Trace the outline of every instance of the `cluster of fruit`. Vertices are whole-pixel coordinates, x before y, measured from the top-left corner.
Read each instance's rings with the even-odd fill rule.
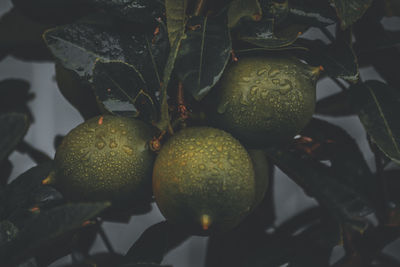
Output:
[[[106,115],[90,119],[74,129],[66,136],[56,152],[54,170],[48,180],[70,200],[128,202],[150,200],[153,195],[158,206],[163,214],[170,222],[181,226],[193,234],[204,235],[226,231],[235,227],[256,207],[263,197],[268,185],[268,169],[258,166],[254,163],[261,158],[266,161],[265,155],[259,149],[276,143],[289,142],[309,121],[314,111],[315,101],[315,83],[319,73],[319,68],[309,66],[294,57],[254,57],[242,58],[228,67],[208,103],[209,127],[188,127],[179,131],[168,139],[157,155],[150,149],[150,142],[157,132],[152,126],[135,119]]]

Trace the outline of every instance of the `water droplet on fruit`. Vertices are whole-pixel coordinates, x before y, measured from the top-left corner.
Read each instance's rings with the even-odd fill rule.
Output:
[[[115,148],[119,145],[114,141],[111,141],[109,145],[110,148]]]
[[[96,143],[96,147],[101,150],[102,149],[104,148],[105,144],[105,143],[101,141]]]
[[[131,155],[133,154],[133,149],[131,147],[127,146],[123,146],[123,150],[126,154]]]

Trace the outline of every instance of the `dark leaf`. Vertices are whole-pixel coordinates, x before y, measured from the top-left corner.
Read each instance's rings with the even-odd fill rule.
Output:
[[[26,261],[18,265],[17,267],[36,267],[38,266],[37,262],[35,258],[31,258]]]
[[[0,162],[2,162],[16,147],[21,141],[25,135],[28,129],[29,125],[28,120],[26,115],[17,113],[8,113],[4,114],[0,114]]]
[[[308,146],[314,146],[318,148],[311,153],[321,154],[316,158],[326,160],[330,160],[331,164],[331,171],[334,173],[333,178],[349,187],[356,192],[367,198],[372,202],[376,200],[376,182],[361,151],[356,142],[346,131],[339,127],[328,122],[314,118],[302,132],[302,135],[306,136],[312,139],[312,143]]]
[[[84,260],[84,262],[70,265],[66,265],[62,267],[94,267],[92,266],[101,267],[111,267],[118,266],[119,263],[123,257],[119,254],[115,253],[108,253],[102,252],[104,253],[98,253],[91,256]]]
[[[125,267],[174,267],[169,265],[168,266],[166,265],[161,265],[154,263],[135,263],[137,264],[122,265]]]
[[[93,73],[93,87],[98,98],[106,109],[110,112],[114,114],[131,117],[139,117],[148,121],[155,121],[157,118],[157,103],[154,95],[149,91],[145,82],[142,76],[135,67],[126,63],[119,61],[106,61],[108,62],[97,61]]]
[[[368,224],[365,217],[374,211],[364,197],[349,187],[337,181],[334,176],[336,174],[331,169],[303,154],[290,150],[268,149],[267,153],[275,164],[292,179],[304,189],[307,194],[313,197],[335,217],[338,221],[348,224],[356,230],[362,232],[367,228]]]
[[[227,15],[228,17],[228,28],[232,28],[237,25],[242,18],[249,18],[253,20],[258,20],[261,18],[262,14],[262,10],[260,4],[258,0],[234,0],[230,3]]]
[[[316,104],[316,114],[324,115],[329,116],[335,117],[346,116],[351,116],[356,114],[356,111],[351,103],[349,92],[347,89],[346,91],[342,91],[329,96],[319,100]]]
[[[0,247],[9,242],[13,240],[17,237],[19,231],[18,228],[11,222],[6,220],[4,221],[0,221]]]
[[[17,147],[17,151],[21,153],[25,153],[29,155],[33,161],[38,164],[44,163],[52,160],[45,152],[41,151],[34,147],[30,144],[24,141],[22,141]]]
[[[73,21],[87,13],[92,10],[86,1],[78,0],[11,0],[14,6],[26,16],[32,20],[44,23],[51,23],[62,24],[69,23]]]
[[[11,174],[13,167],[13,165],[9,159],[5,160],[0,163],[0,188],[5,187],[8,182],[8,180]]]
[[[357,49],[359,60],[365,65],[373,65],[374,69],[382,76],[389,85],[396,87],[400,84],[400,76],[397,72],[400,60],[400,50],[396,47],[384,49],[373,49],[383,42],[384,42],[390,38],[388,34],[385,30],[382,23],[380,22],[382,18],[381,11],[381,6],[384,1],[374,1],[372,6],[361,20],[353,25],[353,31],[354,35],[356,38],[355,48]],[[361,51],[367,51],[364,53]]]
[[[16,239],[0,249],[0,257],[4,263],[15,263],[32,254],[37,249],[46,244],[50,243],[66,233],[70,233],[83,227],[86,222],[91,219],[109,206],[109,203],[78,203],[76,204],[69,204],[41,212],[37,217],[31,220],[29,225],[22,229]]]
[[[24,224],[29,214],[33,213],[31,210],[35,211],[43,207],[50,206],[61,201],[61,194],[51,187],[42,185],[42,181],[48,176],[52,168],[52,162],[48,162],[33,168],[22,174],[10,183],[6,188],[1,196],[1,202],[4,209],[1,215],[2,218],[12,218],[14,223],[17,223],[19,226]]]
[[[76,108],[85,120],[87,120],[93,117],[100,115],[101,113],[98,102],[90,84],[80,79],[78,75],[73,71],[69,70],[65,68],[60,64],[56,63],[55,67],[56,75],[56,80],[59,90],[64,97],[72,106]]]
[[[336,78],[341,78],[347,81],[352,83],[357,82],[359,78],[359,74],[357,58],[354,53],[352,49],[348,44],[343,41],[338,41],[332,44],[328,45],[319,40],[312,41],[304,40],[304,39],[300,41],[309,48],[309,53],[306,54],[306,59],[310,65],[321,65],[329,76]]]
[[[344,29],[348,28],[351,25],[363,16],[363,15],[372,3],[372,0],[330,0],[331,3],[335,6],[337,14],[341,21],[341,27]]]
[[[12,112],[23,113],[27,114],[30,120],[33,121],[33,117],[31,112],[27,104],[34,98],[34,94],[29,91],[31,85],[27,81],[23,80],[15,79],[8,79],[0,82],[0,93],[2,96],[0,99],[0,113],[8,112]]]
[[[51,55],[41,37],[44,31],[50,27],[49,25],[42,24],[34,22],[20,14],[15,8],[10,11],[1,17],[0,22],[0,59],[7,55],[12,55],[23,60],[43,60],[47,61],[52,59]]]
[[[187,234],[182,232],[174,226],[165,221],[160,223],[159,223],[152,226],[146,230],[129,250],[125,256],[122,266],[124,267],[134,265],[138,263],[161,263],[166,253],[174,248],[180,244],[189,237]]]
[[[92,81],[93,70],[96,60],[106,61],[115,60],[122,61],[135,67],[145,81],[149,90],[154,92],[160,88],[160,72],[163,68],[168,48],[168,43],[165,32],[164,27],[160,26],[158,34],[153,38],[152,34],[135,31],[111,19],[104,19],[104,14],[101,18],[99,15],[89,19],[65,26],[52,29],[45,33],[44,37],[52,53],[60,62],[67,69],[75,71],[79,76],[85,80]]]
[[[183,86],[185,90],[191,93],[196,100],[201,100],[219,80],[230,58],[232,49],[229,31],[226,25],[225,14],[218,17],[194,17],[189,20],[187,24],[188,31],[186,33],[186,38],[182,40],[181,46],[176,61],[175,68],[179,79],[183,82]]]
[[[391,48],[395,48],[400,46],[400,31],[385,31],[385,34],[381,37],[383,38],[377,38],[373,44],[367,44],[367,46],[365,46],[365,44],[356,43],[354,46],[358,48],[357,51],[359,54],[363,54],[362,56],[369,53],[373,52],[377,50],[383,50]]]
[[[305,26],[301,25],[290,25],[286,27],[282,28],[277,31],[275,28],[275,24],[273,19],[263,19],[257,22],[250,21],[243,23],[239,30],[239,39],[257,46],[270,49],[275,49],[292,45],[297,39],[301,33],[305,30]]]
[[[187,19],[186,14],[187,4],[187,0],[165,0],[165,4],[167,21],[168,35],[171,48],[174,45],[175,41],[179,36],[183,34],[185,30],[186,20]]]
[[[88,2],[93,4],[97,7],[102,9],[107,10],[108,13],[113,14],[127,21],[136,23],[140,23],[144,25],[149,24],[155,24],[155,15],[160,15],[162,9],[158,0],[154,0],[95,0],[88,0]]]
[[[400,95],[399,91],[381,82],[372,80],[355,85],[351,88],[352,100],[358,111],[359,117],[364,127],[373,140],[377,145],[385,154],[387,156],[395,162],[400,164],[400,123],[396,115],[400,113]]]

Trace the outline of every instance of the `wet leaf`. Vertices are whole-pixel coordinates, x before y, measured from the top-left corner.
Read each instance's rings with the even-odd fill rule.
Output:
[[[346,91],[342,91],[321,99],[317,102],[316,107],[316,114],[324,115],[329,116],[335,117],[346,116],[351,116],[356,114],[356,111],[351,103],[349,92],[347,89]]]
[[[288,19],[295,23],[317,27],[325,27],[332,24],[336,23],[337,19],[336,15],[333,9],[332,9],[327,2],[323,7],[316,5],[314,6],[306,4],[302,1],[289,2]]]
[[[337,78],[341,78],[347,81],[352,83],[357,82],[359,78],[359,74],[357,58],[354,53],[353,49],[347,44],[343,41],[339,41],[329,45],[324,44],[321,40],[310,41],[302,39],[301,41],[309,48],[309,53],[306,54],[306,59],[310,65],[321,65],[326,73],[331,77]]]
[[[135,67],[121,61],[97,61],[95,65],[93,76],[94,76],[93,85],[96,95],[106,109],[113,114],[131,117],[138,117],[148,121],[155,121],[157,117],[157,103],[154,95],[149,91],[145,82],[142,76]]]
[[[268,19],[264,18],[260,21],[256,22],[250,21],[243,23],[239,30],[239,34],[238,38],[241,40],[260,47],[271,49],[275,49],[292,45],[297,39],[301,33],[306,27],[302,25],[290,25],[277,31],[275,28],[275,24],[273,19]]]
[[[399,91],[379,81],[372,80],[355,85],[351,88],[352,100],[358,111],[359,117],[364,127],[373,140],[382,151],[387,156],[395,162],[400,164],[400,125],[396,114],[400,114],[400,95]]]
[[[186,19],[187,0],[165,0],[165,4],[167,20],[167,24],[170,46],[173,46],[178,35],[184,34],[187,17]]]
[[[19,11],[14,8],[0,18],[0,59],[7,55],[11,55],[19,59],[26,60],[32,60],[49,61],[53,59],[42,38],[43,32],[50,27],[49,25],[38,23],[31,20],[22,15]]]
[[[187,22],[188,28],[185,39],[183,39],[176,59],[175,68],[177,74],[179,78],[183,83],[183,88],[187,91],[191,93],[196,100],[201,100],[212,88],[219,80],[231,56],[231,52],[232,46],[229,31],[226,25],[225,14],[218,17],[193,17]]]
[[[18,113],[6,113],[0,115],[0,162],[7,158],[10,153],[14,150],[24,137],[28,129],[29,125],[28,119],[26,115]]]
[[[363,15],[372,3],[372,0],[330,0],[330,1],[334,6],[336,9],[337,14],[341,21],[341,25],[342,29],[346,29],[363,16]]]
[[[237,25],[242,18],[249,18],[253,20],[258,20],[262,17],[262,12],[261,7],[258,0],[233,0],[230,4],[227,15],[228,17],[228,28],[232,28]]]
[[[90,3],[94,4],[94,6],[107,10],[108,13],[113,14],[127,21],[141,24],[146,25],[155,23],[155,16],[161,13],[161,9],[159,1],[155,0],[93,0],[86,0]]]
[[[364,197],[346,185],[341,183],[334,177],[335,173],[330,168],[307,156],[296,151],[276,149],[268,149],[267,152],[273,162],[285,173],[300,186],[304,189],[307,194],[313,197],[335,217],[339,221],[347,224],[359,232],[363,232],[368,226],[365,216],[374,212],[369,203]]]
[[[16,239],[4,246],[0,250],[0,257],[3,263],[7,264],[15,263],[31,255],[42,246],[50,243],[66,233],[70,233],[83,227],[85,222],[91,219],[109,206],[109,203],[77,203],[75,204],[67,204],[63,206],[59,206],[49,210],[43,211],[36,217],[32,219],[28,225],[22,229]]]
[[[160,83],[160,73],[163,69],[165,62],[168,49],[168,43],[165,32],[161,24],[159,32],[152,41],[153,35],[146,32],[133,32],[128,28],[121,25],[114,20],[101,18],[96,16],[95,19],[83,21],[49,30],[44,35],[47,44],[53,54],[65,68],[75,71],[82,78],[88,81],[92,81],[93,77],[93,70],[96,60],[106,61],[115,60],[122,61],[135,67],[142,76],[146,83],[149,90],[155,91],[159,89]]]
[[[155,224],[148,228],[139,238],[135,243],[128,251],[124,258],[123,263],[120,267],[135,266],[139,263],[161,263],[165,254],[180,244],[189,237],[187,234],[182,232],[174,226],[170,224],[166,221]]]

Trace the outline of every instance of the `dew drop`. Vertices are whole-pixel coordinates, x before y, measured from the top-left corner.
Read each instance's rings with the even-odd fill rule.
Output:
[[[111,141],[109,145],[110,148],[116,148],[118,146],[116,142],[115,141]]]
[[[133,155],[133,149],[131,147],[127,146],[123,146],[123,150],[126,154],[131,155]]]
[[[99,149],[103,149],[105,145],[105,143],[101,141],[96,143],[96,147]]]

